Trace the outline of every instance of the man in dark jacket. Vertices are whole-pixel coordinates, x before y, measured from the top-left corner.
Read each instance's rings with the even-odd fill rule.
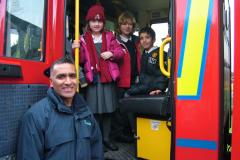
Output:
[[[72,58],[64,57],[53,64],[50,70],[50,87],[47,92],[47,97],[34,104],[24,115],[21,124],[18,145],[17,159],[20,160],[100,160],[104,159],[103,157],[101,133],[92,113],[87,106],[84,100],[80,95],[76,93],[77,86],[76,71]]]

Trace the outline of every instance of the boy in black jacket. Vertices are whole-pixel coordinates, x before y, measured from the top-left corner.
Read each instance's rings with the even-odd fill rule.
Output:
[[[142,95],[147,94],[152,95],[156,95],[166,90],[168,84],[168,80],[167,77],[162,74],[159,67],[159,47],[154,47],[153,45],[155,41],[155,33],[153,29],[149,27],[145,27],[141,29],[139,33],[140,37],[140,42],[142,46],[144,49],[141,60],[141,69],[139,82],[135,85],[131,86],[131,88],[125,93],[125,97],[127,97],[131,95]]]

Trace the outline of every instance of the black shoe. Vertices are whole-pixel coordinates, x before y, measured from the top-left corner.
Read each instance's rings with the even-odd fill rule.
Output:
[[[106,145],[103,145],[103,149],[104,153],[109,151],[108,150],[105,146]]]
[[[106,147],[112,151],[117,151],[118,150],[118,146],[117,146],[113,143],[109,141],[104,141],[103,143],[105,147]]]

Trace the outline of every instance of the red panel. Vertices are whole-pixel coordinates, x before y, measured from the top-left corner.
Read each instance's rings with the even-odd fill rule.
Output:
[[[179,59],[179,55],[181,46],[182,38],[183,34],[184,22],[186,8],[187,0],[176,0],[176,26],[177,24],[176,29],[176,35],[177,33],[176,39],[177,37],[176,42],[176,47],[177,59]],[[175,62],[178,63],[178,61]],[[178,65],[177,63],[176,67]]]
[[[5,31],[4,33],[5,27],[5,14],[6,6],[6,2],[5,0],[1,0],[0,3],[0,58],[3,54],[4,40],[4,35]]]
[[[64,0],[47,0],[49,1],[45,1],[48,3],[46,24],[46,31],[45,35],[46,41],[46,55],[45,62],[40,62],[25,60],[10,58],[0,57],[0,63],[7,64],[13,64],[21,66],[23,78],[1,78],[0,76],[0,83],[3,84],[48,84],[49,82],[48,78],[43,74],[46,69],[50,67],[51,63],[58,58],[62,57],[64,53]],[[4,44],[3,43],[4,38],[0,36],[0,45]],[[3,11],[1,7],[0,13]],[[1,4],[2,2],[5,0],[2,0]],[[1,36],[2,31],[0,35]]]
[[[22,71],[23,78],[1,78],[0,76],[0,84],[48,84],[49,82],[48,78],[43,74],[45,69],[46,69],[50,66],[42,62],[38,62],[22,60],[9,58],[0,58],[0,63],[3,64],[9,64],[18,65],[21,67]]]
[[[64,30],[64,17],[65,19],[64,10],[64,0],[52,0],[52,4],[48,7],[48,12],[52,18],[50,19],[48,19],[48,26],[47,31],[48,29],[47,36],[47,44],[46,53],[49,61],[52,61],[61,57],[64,55],[64,35],[65,37]]]
[[[176,105],[176,140],[180,138],[196,140],[206,140],[216,142],[217,148],[214,150],[203,149],[189,148],[180,147],[176,145],[176,160],[190,159],[199,160],[217,160],[219,155],[218,154],[219,138],[220,100],[220,74],[219,67],[220,69],[219,56],[220,52],[219,47],[219,24],[218,5],[218,0],[214,0],[214,4],[212,21],[210,33],[210,38],[207,57],[206,66],[204,74],[203,85],[202,92],[200,100],[178,100],[177,96],[175,93]],[[177,79],[178,68],[178,62],[180,55],[180,49],[182,40],[184,16],[186,3],[181,0],[177,0],[176,7],[177,7],[176,38],[176,55],[177,53],[176,61],[175,76]],[[175,87],[175,92],[177,89]]]
[[[240,118],[240,44],[240,20],[239,22],[240,16],[240,2],[239,0],[235,0],[235,14],[234,21],[235,25],[234,27],[235,31],[234,40],[234,82],[233,97],[234,95],[233,111],[233,118],[232,137],[232,152],[231,159],[234,160],[239,160],[240,158],[240,124],[239,126]]]
[[[176,158],[174,159],[178,160],[217,160],[217,155],[213,152],[209,150],[194,149],[180,148],[176,151]],[[202,156],[199,156],[200,155]],[[194,159],[193,158],[194,156]]]

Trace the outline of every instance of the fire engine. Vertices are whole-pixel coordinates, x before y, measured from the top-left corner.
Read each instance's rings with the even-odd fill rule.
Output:
[[[238,160],[240,156],[240,139],[238,135],[240,128],[238,124],[240,108],[238,100],[239,94],[238,82],[240,78],[239,65],[239,33],[239,18],[240,2],[235,0],[235,46],[234,50],[235,58],[234,80],[233,127],[232,131],[233,139],[232,144],[229,132],[231,125],[232,106],[231,73],[231,29],[230,8],[228,0],[143,0],[97,0],[104,6],[107,19],[105,26],[109,30],[114,31],[116,19],[121,12],[127,10],[132,12],[136,17],[138,24],[136,32],[142,27],[157,24],[167,24],[168,28],[167,32],[168,38],[160,41],[159,45],[162,49],[160,55],[162,56],[164,47],[169,43],[167,69],[161,64],[161,70],[169,79],[168,92],[154,97],[149,96],[133,97],[121,100],[122,108],[125,112],[134,112],[136,116],[137,136],[136,143],[128,145],[119,143],[119,151],[105,153],[105,159],[126,159],[175,160],[191,159],[196,160],[221,160],[230,159],[229,145],[232,147],[232,160]],[[31,105],[44,97],[49,86],[48,74],[50,65],[57,59],[72,51],[70,42],[74,39],[78,39],[78,30],[81,34],[87,9],[97,1],[93,0],[27,0],[0,0],[0,135],[0,160],[10,160],[15,159],[19,122],[22,116]]]

